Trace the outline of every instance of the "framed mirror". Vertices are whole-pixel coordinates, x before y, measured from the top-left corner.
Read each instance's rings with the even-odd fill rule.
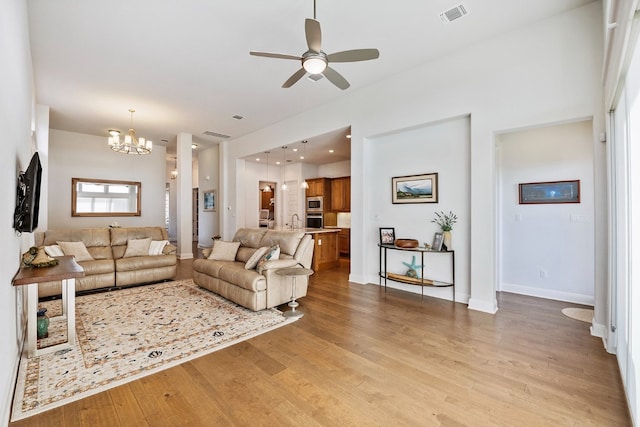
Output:
[[[98,217],[121,216],[141,216],[141,182],[109,180],[77,178],[72,178],[72,217]]]

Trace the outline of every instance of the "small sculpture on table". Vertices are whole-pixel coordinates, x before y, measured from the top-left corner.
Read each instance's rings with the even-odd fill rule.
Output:
[[[418,270],[422,269],[423,265],[417,264],[416,263],[416,257],[414,256],[413,255],[411,263],[403,262],[403,263],[408,269],[405,275],[412,278],[417,278],[419,277]]]

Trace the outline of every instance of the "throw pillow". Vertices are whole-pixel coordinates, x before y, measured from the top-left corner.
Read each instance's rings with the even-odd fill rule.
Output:
[[[63,256],[65,255],[59,245],[52,245],[48,246],[44,246],[45,253],[49,256],[52,257]]]
[[[74,256],[77,262],[84,261],[90,261],[95,259],[90,255],[85,245],[82,241],[74,242],[61,242],[57,242],[57,243],[65,255],[69,255]]]
[[[147,238],[145,239],[131,239],[127,241],[127,247],[123,256],[123,258],[140,256],[144,256],[148,255],[151,243],[151,238]]]
[[[150,244],[149,249],[148,255],[154,256],[157,255],[163,255],[163,251],[164,247],[170,242],[167,240],[159,240],[161,241],[152,240]]]
[[[258,263],[256,269],[259,274],[262,274],[265,265],[267,261],[271,260],[275,260],[279,259],[280,251],[280,245],[275,245],[270,247],[268,251],[263,256]]]
[[[267,252],[271,248],[267,247],[261,247],[257,249],[256,250],[253,254],[247,261],[244,268],[248,270],[255,269],[259,261]]]
[[[212,260],[229,261],[234,261],[237,253],[240,246],[240,242],[229,242],[218,240],[214,241],[213,248],[210,255],[209,255],[208,259]]]

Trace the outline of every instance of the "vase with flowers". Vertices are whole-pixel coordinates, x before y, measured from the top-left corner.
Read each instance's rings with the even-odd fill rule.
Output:
[[[454,224],[456,224],[458,219],[456,214],[451,211],[448,213],[442,211],[438,212],[435,212],[435,218],[431,222],[439,225],[443,233],[443,250],[452,250],[451,237],[451,231]]]

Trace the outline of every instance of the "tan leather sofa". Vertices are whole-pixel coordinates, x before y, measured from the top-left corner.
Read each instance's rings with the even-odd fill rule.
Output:
[[[196,284],[247,308],[256,311],[277,306],[290,301],[292,292],[291,277],[279,276],[276,272],[280,268],[299,267],[310,268],[314,249],[312,237],[301,231],[283,231],[260,228],[256,229],[245,228],[237,230],[233,242],[241,242],[234,261],[224,261],[207,259],[212,249],[203,250],[205,259],[198,259],[193,261],[193,279]],[[281,247],[279,259],[270,260],[263,264],[261,274],[255,269],[246,269],[245,264],[257,249],[263,247],[271,247],[277,244]],[[296,299],[305,296],[308,288],[308,277],[301,276],[296,278]]]
[[[93,260],[77,261],[84,268],[85,276],[76,280],[76,292],[88,291],[105,288],[110,288],[162,281],[175,278],[177,271],[176,247],[170,244],[165,245],[161,255],[136,256],[124,258],[128,240],[150,238],[154,240],[168,240],[168,234],[165,228],[159,227],[133,227],[125,228],[54,229],[43,232],[35,232],[35,246],[46,246],[55,245],[59,242],[83,242]],[[40,283],[39,288],[39,297],[61,295],[61,285],[59,281]]]

